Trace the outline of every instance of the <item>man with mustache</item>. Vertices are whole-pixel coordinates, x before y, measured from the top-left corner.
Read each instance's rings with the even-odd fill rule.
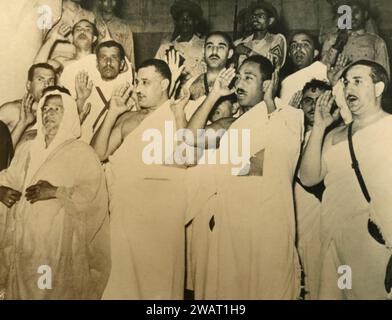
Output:
[[[204,48],[204,59],[207,65],[207,72],[200,75],[192,84],[190,88],[191,98],[192,100],[196,100],[202,96],[208,95],[217,77],[221,70],[229,66],[229,64],[234,53],[234,48],[233,43],[229,35],[223,32],[218,31],[209,34],[206,38]]]
[[[227,139],[240,130],[249,130],[250,140],[245,140],[241,144],[248,144],[251,157],[241,170],[234,170],[218,159],[216,164],[195,166],[197,176],[201,176],[200,184],[194,186],[194,200],[190,204],[189,217],[193,219],[193,234],[191,242],[194,247],[192,262],[192,269],[195,294],[195,299],[293,299],[299,296],[300,279],[298,261],[295,246],[295,229],[292,184],[296,165],[300,150],[303,116],[302,111],[287,106],[283,107],[275,96],[278,81],[277,74],[268,58],[260,56],[251,56],[243,62],[237,74],[233,68],[225,69],[218,76],[212,89],[203,104],[196,111],[187,125],[194,137],[200,137],[199,130],[205,128],[209,114],[218,99],[235,92],[242,112],[240,117],[219,125],[223,130],[216,134],[214,146],[218,146],[217,153],[222,155],[222,148],[228,148]],[[235,88],[230,90],[229,85],[236,75]],[[193,142],[187,137],[187,144],[197,145],[200,141]]]
[[[348,125],[340,126],[326,134],[326,130],[338,119],[339,111],[330,112],[335,99],[329,90],[322,94],[316,104],[313,129],[301,161],[300,178],[304,186],[312,186],[324,180],[326,186],[321,205],[321,248],[320,261],[322,265],[320,283],[319,299],[385,299],[391,295],[392,275],[391,245],[392,241],[392,199],[389,185],[392,178],[391,162],[392,116],[383,110],[382,100],[389,82],[386,70],[380,64],[366,60],[359,60],[346,68],[343,73],[345,99],[352,114],[353,121]],[[339,280],[339,267],[343,265],[349,266],[352,276],[349,286],[341,286]]]
[[[319,46],[317,42],[312,36],[305,32],[298,32],[293,35],[289,44],[289,51],[288,55],[294,72],[286,77],[282,82],[281,87],[280,97],[284,103],[289,104],[295,93],[303,89],[304,85],[313,79],[317,79],[323,81],[328,81],[326,64],[325,64],[318,60],[319,54]],[[293,106],[298,108],[298,104]]]
[[[96,49],[96,54],[87,56],[66,67],[60,79],[61,84],[67,87],[77,102],[79,112],[83,121],[81,139],[89,143],[94,133],[102,122],[108,109],[110,98],[115,88],[126,83],[132,83],[132,67],[126,59],[123,47],[118,43],[112,40],[108,40],[99,44]]]
[[[50,86],[55,85],[57,81],[56,72],[50,64],[44,63],[39,63],[31,66],[28,72],[26,86],[26,93],[22,99],[6,103],[0,106],[0,120],[4,122],[8,127],[11,133],[14,149],[20,140],[32,139],[35,136],[36,130],[32,128],[35,121],[35,117],[37,105],[43,94],[44,89]]]
[[[162,60],[152,59],[143,62],[137,73],[135,88],[121,87],[112,96],[107,116],[91,142],[102,162],[108,159],[106,167],[108,185],[110,194],[112,266],[112,270],[108,285],[104,294],[104,299],[182,299],[184,292],[185,264],[185,224],[186,202],[185,167],[172,166],[165,155],[157,150],[152,152],[159,163],[150,161],[148,147],[150,139],[158,135],[162,137],[157,148],[165,149],[171,143],[172,135],[167,139],[165,128],[167,122],[174,124],[175,130],[184,128],[177,119],[177,114],[174,110],[183,108],[190,98],[187,94],[175,108],[168,98],[171,76],[169,66]],[[126,101],[133,99],[139,104],[140,110],[131,113]],[[136,93],[136,97],[130,98],[131,89]]]
[[[251,12],[252,30],[253,31],[251,35],[235,41],[236,53],[239,57],[238,64],[239,65],[248,57],[254,55],[261,55],[268,58],[275,66],[282,67],[285,62],[287,50],[286,38],[281,34],[273,34],[268,31],[279,18],[278,13],[275,7],[269,3],[263,1],[251,4],[248,10]]]
[[[374,61],[382,65],[387,72],[388,76],[390,76],[390,68],[388,51],[384,40],[377,35],[366,31],[366,23],[368,19],[368,11],[362,2],[357,0],[351,0],[344,3],[352,8],[352,30],[340,30],[338,32],[328,35],[323,45],[322,52],[322,59],[328,63],[333,65],[335,62],[337,54],[341,50],[344,55],[352,62],[363,59]]]
[[[316,299],[318,295],[319,281],[319,276],[321,267],[319,259],[320,251],[320,213],[322,193],[325,188],[322,183],[311,188],[306,187],[302,185],[301,181],[297,177],[294,187],[297,229],[297,245],[299,254],[301,258],[301,262],[305,276],[305,299]],[[306,148],[314,123],[314,115],[316,103],[322,94],[328,90],[332,90],[331,86],[326,82],[314,79],[304,85],[302,92],[302,98],[300,104],[300,108],[304,111],[305,125],[305,135],[302,149]]]
[[[92,54],[94,45],[98,38],[98,32],[95,24],[86,19],[82,19],[73,26],[73,28],[64,23],[59,25],[55,28],[58,32],[51,32],[35,58],[36,63],[41,62],[47,62],[53,65],[57,69],[61,71],[68,65]],[[75,46],[75,51],[73,57],[62,57],[52,58],[53,54],[51,53],[55,44],[59,41],[66,41],[66,36],[71,32],[71,43]]]

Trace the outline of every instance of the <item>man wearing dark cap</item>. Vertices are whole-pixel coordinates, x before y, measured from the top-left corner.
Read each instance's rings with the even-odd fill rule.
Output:
[[[186,74],[186,78],[196,77],[205,72],[205,65],[203,61],[203,50],[205,41],[201,30],[203,14],[201,7],[197,4],[188,0],[178,0],[173,4],[170,11],[174,22],[174,31],[170,40],[164,40],[154,58],[164,60],[168,50],[173,49],[173,48],[178,51],[184,60],[185,67],[184,72]]]
[[[268,58],[274,65],[281,67],[284,65],[287,51],[287,46],[285,37],[281,34],[273,34],[268,31],[278,19],[278,13],[275,7],[270,4],[269,2],[259,1],[257,3],[253,2],[248,9],[251,13],[251,24],[253,33],[249,36],[238,40],[234,43],[236,47],[236,52],[239,57],[238,63],[240,64],[248,57],[254,55],[261,55]]]

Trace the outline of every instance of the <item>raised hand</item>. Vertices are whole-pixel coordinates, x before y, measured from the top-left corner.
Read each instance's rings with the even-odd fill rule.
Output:
[[[68,40],[67,37],[70,32],[71,34],[72,28],[69,24],[68,24],[64,22],[52,29],[48,36],[53,40],[66,41]]]
[[[314,116],[314,127],[318,127],[324,129],[328,128],[332,123],[339,119],[339,112],[340,112],[339,108],[335,110],[333,114],[331,114],[331,109],[335,100],[333,96],[331,91],[327,91],[322,94],[319,97],[316,104]]]
[[[188,87],[186,86],[184,86],[181,90],[180,96],[179,99],[176,100],[171,102],[171,108],[173,111],[175,113],[184,111],[185,107],[189,102],[190,98],[190,91]]]
[[[23,125],[27,126],[34,122],[36,118],[36,117],[32,109],[33,103],[34,105],[34,100],[33,96],[29,93],[26,93],[23,98],[22,101],[22,106],[20,114],[20,121]]]
[[[339,55],[336,62],[334,66],[330,65],[332,64],[327,64],[327,76],[332,86],[336,85],[337,81],[338,82],[342,75],[344,69],[350,62],[349,58],[343,54],[339,54]]]
[[[223,69],[218,75],[214,83],[214,85],[211,91],[219,96],[227,96],[235,92],[235,88],[229,88],[230,84],[235,77],[236,75],[236,70],[231,65],[231,67]]]
[[[264,99],[265,102],[273,102],[276,96],[279,84],[279,68],[276,68],[272,75],[271,80],[269,81],[265,90]]]
[[[109,113],[117,117],[127,111],[130,111],[134,104],[132,101],[133,99],[130,102],[132,103],[127,103],[130,98],[130,96],[132,92],[132,86],[128,83],[124,85],[118,87],[113,91],[112,96],[110,100]]]
[[[56,193],[58,188],[46,181],[41,180],[36,183],[36,184],[31,186],[26,189],[26,194],[25,194],[27,201],[28,201],[32,204],[38,201],[40,201],[52,199],[56,198]]]
[[[301,90],[299,90],[293,95],[289,103],[289,105],[295,108],[300,108],[301,100],[302,102],[303,95]]]
[[[11,208],[15,203],[19,201],[21,197],[21,193],[8,187],[2,186],[0,186],[0,200],[3,204],[9,208]]]
[[[75,80],[75,86],[77,98],[77,100],[85,102],[89,97],[91,94],[93,86],[93,82],[89,79],[89,74],[85,71],[81,71],[76,75]]]

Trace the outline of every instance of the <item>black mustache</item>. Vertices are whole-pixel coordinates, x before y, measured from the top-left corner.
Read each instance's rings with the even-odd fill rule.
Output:
[[[246,93],[246,91],[242,89],[238,89],[237,88],[236,93],[241,94],[242,93]]]
[[[216,55],[210,55],[209,58],[216,58],[220,59],[220,57]]]

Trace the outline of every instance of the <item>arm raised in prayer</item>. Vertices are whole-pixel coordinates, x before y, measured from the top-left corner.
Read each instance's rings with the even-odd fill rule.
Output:
[[[36,118],[34,114],[33,115],[32,107],[34,103],[34,99],[32,95],[27,93],[23,98],[20,113],[20,117],[18,122],[14,129],[11,133],[12,141],[14,149],[15,149],[21,137],[27,128],[34,122]]]
[[[131,109],[129,104],[126,104],[132,89],[128,83],[126,86],[122,86],[116,89],[111,97],[109,111],[102,124],[95,134],[91,142],[91,145],[97,153],[100,160],[103,161],[107,159],[118,147],[121,143],[123,138],[122,131],[123,120],[120,116]]]
[[[72,30],[71,26],[65,23],[62,23],[56,26],[49,32],[45,41],[38,52],[34,60],[34,63],[42,63],[46,62],[50,59],[50,55],[54,46],[57,41],[67,41],[66,37]]]
[[[204,144],[205,136],[204,131],[200,129],[206,129],[206,126],[209,114],[214,106],[221,97],[227,96],[233,93],[235,89],[230,89],[229,86],[231,82],[235,76],[235,69],[231,67],[221,71],[218,76],[211,91],[203,103],[196,111],[189,121],[187,128],[188,129],[185,136],[185,140],[187,144],[193,146],[197,146],[201,143]],[[216,139],[214,145],[218,145],[218,141],[222,135],[218,135],[214,138]]]
[[[324,178],[326,174],[326,168],[322,160],[322,152],[325,132],[328,127],[339,118],[339,108],[331,115],[331,109],[335,98],[332,96],[331,91],[327,91],[321,95],[317,101],[316,107],[315,109],[314,124],[309,141],[304,151],[301,162],[300,169],[300,178],[302,183],[306,186],[313,186],[321,182]]]

